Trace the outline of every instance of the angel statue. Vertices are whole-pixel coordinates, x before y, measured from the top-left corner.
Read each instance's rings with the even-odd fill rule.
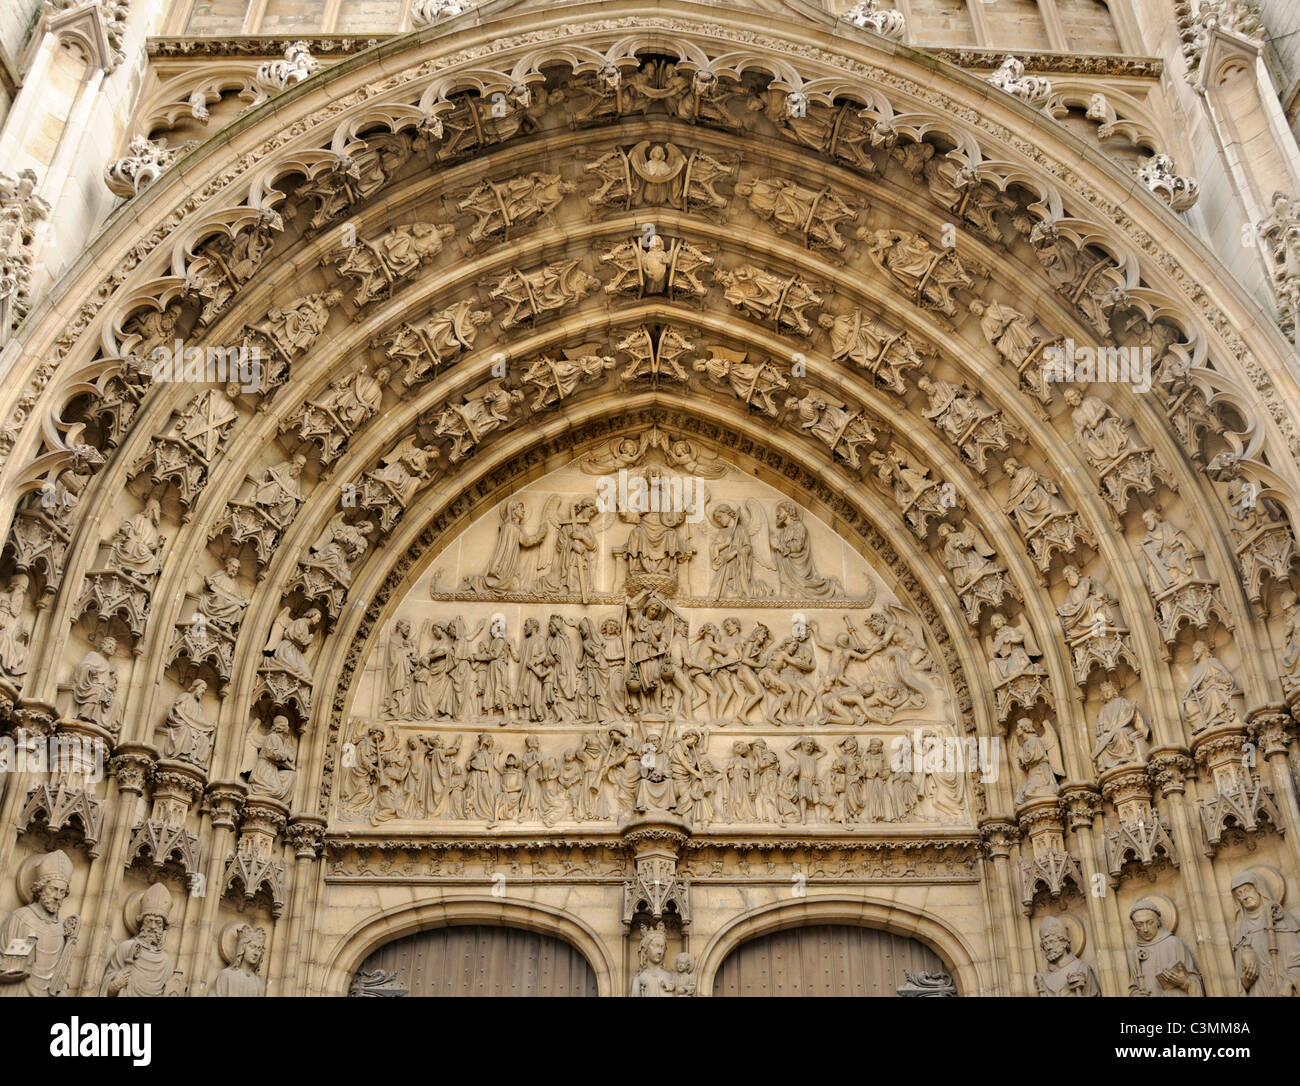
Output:
[[[1009,624],[1005,616],[998,612],[991,617],[993,633],[989,663],[990,675],[995,687],[1002,686],[1024,675],[1046,675],[1043,665],[1034,662],[1042,654],[1028,621],[1024,620],[1019,624]]]
[[[469,576],[464,579],[464,589],[475,593],[494,594],[529,591],[532,587],[533,571],[525,567],[524,552],[532,549],[544,542],[554,521],[554,511],[560,499],[553,495],[547,502],[536,530],[529,533],[525,525],[526,513],[524,501],[517,499],[506,502],[500,509],[501,522],[495,547],[483,574]]]
[[[774,567],[755,556],[754,520],[764,521],[763,509],[754,498],[737,504],[719,503],[708,515],[718,531],[710,546],[711,567],[714,572],[709,591],[710,599],[767,597],[773,594],[770,586],[756,578],[754,571],[755,562],[770,570]]]
[[[799,509],[794,502],[786,500],[778,503],[775,512],[775,528],[769,532],[769,545],[782,590],[789,596],[836,597],[844,595],[843,587],[837,578],[819,576],[814,564],[810,536]]]
[[[1016,722],[1015,734],[1018,744],[1016,756],[1019,766],[1026,776],[1014,796],[1017,805],[1031,799],[1056,797],[1060,790],[1059,780],[1065,777],[1058,737],[1050,722],[1042,721],[1040,734],[1029,717],[1022,717]]]
[[[285,606],[279,612],[273,624],[270,636],[262,653],[272,658],[273,665],[304,684],[312,684],[312,672],[305,655],[312,642],[314,629],[321,619],[321,612],[313,607],[297,619],[293,619],[290,607]]]
[[[579,594],[584,604],[588,603],[592,592],[592,564],[598,544],[598,533],[609,515],[598,513],[596,501],[588,497],[575,502],[568,518],[553,521],[552,525],[556,530],[551,564],[538,586],[545,592]]]

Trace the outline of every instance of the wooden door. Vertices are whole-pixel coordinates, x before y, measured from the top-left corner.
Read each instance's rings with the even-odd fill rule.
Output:
[[[360,967],[359,975],[377,970],[393,975],[390,987],[406,989],[411,996],[596,996],[597,988],[594,972],[578,950],[560,939],[517,928],[485,926],[459,926],[429,930],[397,940],[372,953]]]
[[[714,978],[714,996],[895,996],[898,988],[906,984],[905,971],[913,974],[951,972],[941,959],[925,945],[913,939],[870,928],[846,925],[819,925],[783,930],[745,942],[729,955]]]

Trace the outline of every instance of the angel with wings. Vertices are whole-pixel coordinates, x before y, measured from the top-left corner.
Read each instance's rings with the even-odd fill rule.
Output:
[[[538,389],[531,407],[535,412],[563,401],[570,395],[584,378],[593,378],[615,367],[614,357],[596,353],[596,344],[564,350],[564,359],[556,360],[544,355],[537,356],[523,377],[524,383]]]
[[[497,541],[485,573],[464,578],[465,590],[478,593],[493,594],[531,590],[535,570],[528,570],[523,553],[537,547],[544,542],[554,521],[554,511],[560,499],[554,494],[546,503],[536,531],[527,531],[525,503],[517,498],[507,502],[501,507]]]
[[[1012,624],[999,612],[995,612],[991,619],[993,633],[989,663],[990,676],[995,687],[1001,687],[1021,677],[1033,675],[1044,676],[1046,672],[1042,665],[1036,661],[1043,654],[1026,617],[1022,617],[1020,624]]]
[[[548,592],[578,594],[586,605],[592,593],[592,565],[598,545],[598,535],[614,514],[599,514],[595,500],[591,498],[584,498],[574,503],[567,519],[554,519],[550,524],[555,530],[554,548],[550,567],[537,583],[540,590]]]
[[[1051,722],[1044,720],[1037,728],[1028,717],[1022,717],[1017,721],[1015,732],[1017,743],[1016,759],[1025,777],[1015,793],[1015,801],[1017,805],[1031,799],[1056,797],[1060,790],[1059,780],[1065,777],[1059,741]]]
[[[286,606],[281,609],[273,623],[271,632],[262,654],[270,657],[279,668],[303,683],[310,684],[312,680],[312,672],[305,655],[312,642],[314,628],[321,619],[321,612],[313,607],[297,619],[293,618],[290,607]]]
[[[761,506],[752,498],[738,504],[718,503],[709,514],[710,520],[718,530],[710,545],[711,568],[714,572],[709,593],[711,599],[768,597],[772,595],[772,588],[755,576],[755,563],[772,571],[773,565],[755,556],[755,541],[763,547],[764,537],[754,531],[755,522],[766,523]]]

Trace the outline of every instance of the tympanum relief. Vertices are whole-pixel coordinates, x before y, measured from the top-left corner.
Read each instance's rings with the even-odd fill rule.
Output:
[[[615,822],[658,811],[697,824],[819,825],[842,828],[905,822],[964,823],[969,819],[965,773],[920,773],[920,746],[957,738],[954,705],[918,617],[861,557],[813,513],[749,475],[670,441],[615,440],[497,504],[436,557],[379,633],[370,654],[344,742],[336,811],[339,822],[466,821],[483,825]]]

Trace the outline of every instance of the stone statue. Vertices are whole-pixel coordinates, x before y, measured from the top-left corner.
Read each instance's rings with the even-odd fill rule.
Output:
[[[8,585],[0,594],[0,671],[11,678],[20,681],[27,671],[28,643],[31,631],[23,616],[23,608],[30,577],[25,573],[15,573],[10,579]]]
[[[1014,794],[1017,806],[1028,800],[1055,797],[1060,793],[1059,779],[1065,776],[1059,745],[1054,728],[1047,720],[1041,723],[1041,734],[1029,718],[1023,717],[1016,722],[1015,734],[1017,742],[1016,759],[1026,777]]]
[[[1092,759],[1099,773],[1124,765],[1140,764],[1145,758],[1145,743],[1150,737],[1150,728],[1140,708],[1129,699],[1119,694],[1114,683],[1107,681],[1101,685],[1102,707],[1098,715],[1096,727],[1097,742],[1092,751]]]
[[[934,309],[952,318],[958,312],[951,293],[960,288],[972,288],[973,281],[953,249],[934,250],[927,239],[918,234],[881,229],[873,232],[864,227],[857,232],[859,239],[865,241],[870,257],[900,284],[915,303],[923,308]]]
[[[1231,936],[1234,960],[1243,992],[1251,997],[1300,996],[1300,922],[1292,912],[1281,907],[1286,882],[1280,873],[1270,868],[1254,868],[1241,872],[1231,881],[1231,893],[1236,911]]]
[[[1204,986],[1194,958],[1185,943],[1172,932],[1177,922],[1177,914],[1171,902],[1159,897],[1147,897],[1137,902],[1128,913],[1136,934],[1136,944],[1128,953],[1130,972],[1129,995],[1149,997],[1198,997],[1204,995]]]
[[[501,522],[498,528],[497,541],[484,573],[465,578],[464,587],[469,591],[486,594],[529,591],[533,588],[536,560],[529,569],[524,552],[533,550],[544,542],[550,530],[548,511],[544,511],[536,530],[530,532],[526,526],[526,509],[523,500],[513,499],[504,503],[499,511]]]
[[[187,762],[206,770],[211,755],[212,739],[216,725],[204,716],[202,700],[208,685],[202,680],[195,680],[186,692],[179,695],[169,708],[166,720],[166,742],[163,753],[165,757]]]
[[[411,713],[412,676],[417,650],[411,636],[410,622],[405,619],[400,619],[395,622],[386,646],[384,670],[385,690],[382,706],[382,714],[389,719],[403,719]]]
[[[296,743],[292,735],[287,717],[279,715],[273,719],[270,729],[260,744],[255,745],[256,752],[252,768],[247,777],[252,793],[266,795],[273,799],[285,799],[290,793],[296,774]]]
[[[67,984],[66,975],[70,955],[78,937],[80,918],[74,915],[60,920],[60,909],[69,892],[74,866],[63,851],[29,857],[19,865],[17,879],[19,896],[23,903],[0,924],[0,996],[61,996]]]
[[[208,992],[209,997],[262,997],[265,993],[265,983],[258,975],[266,948],[266,932],[264,928],[238,921],[227,925],[220,935],[219,952],[228,966],[217,975]]]
[[[676,975],[663,967],[667,949],[667,939],[664,927],[662,922],[655,925],[645,925],[638,948],[639,968],[632,978],[630,997],[670,997],[676,994]]]
[[[132,937],[117,944],[110,956],[100,988],[100,996],[153,997],[161,996],[172,972],[171,958],[162,947],[169,924],[172,905],[170,894],[162,883],[154,883],[146,891],[132,895],[125,908],[127,929]]]
[[[1099,982],[1092,967],[1077,957],[1077,951],[1082,949],[1082,926],[1071,917],[1060,919],[1050,915],[1044,918],[1040,928],[1040,945],[1048,967],[1034,976],[1035,987],[1040,997],[1100,997],[1101,993]]]
[[[116,639],[108,635],[100,641],[98,651],[93,648],[87,652],[73,672],[72,690],[75,718],[95,724],[115,734],[119,728],[122,708],[118,693],[118,676],[110,660],[117,647]]]
[[[843,588],[838,579],[819,575],[814,564],[809,533],[797,506],[792,501],[780,501],[775,509],[775,528],[769,533],[769,545],[782,590],[789,596],[811,596],[820,598],[843,596]]]
[[[1193,644],[1193,665],[1183,695],[1183,707],[1193,734],[1212,727],[1227,725],[1243,726],[1244,722],[1236,704],[1241,692],[1232,674],[1222,662],[1210,654],[1206,642],[1199,640]]]

